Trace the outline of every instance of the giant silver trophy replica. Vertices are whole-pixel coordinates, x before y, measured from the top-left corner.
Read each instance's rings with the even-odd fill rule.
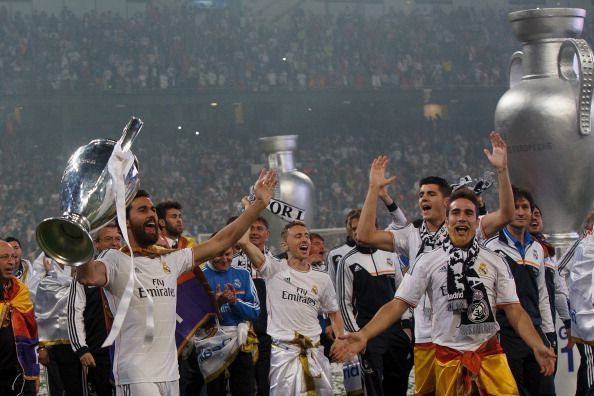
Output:
[[[79,147],[70,158],[61,180],[61,205],[62,216],[45,219],[38,226],[36,230],[37,243],[47,256],[62,264],[77,266],[88,262],[94,258],[94,244],[90,233],[94,232],[115,219],[116,213],[114,182],[108,170],[108,163],[117,141],[106,139],[96,139],[84,146]],[[141,120],[133,117],[124,129],[121,141],[123,151],[130,150],[133,141],[139,132],[143,124]],[[136,161],[125,178],[126,194],[126,205],[133,199],[139,187],[138,165]]]
[[[281,136],[264,137],[259,139],[260,148],[267,154],[270,169],[276,170],[278,177],[278,183],[272,201],[263,215],[269,223],[270,236],[269,241],[270,245],[280,249],[280,234],[283,228],[289,221],[296,220],[304,221],[310,229],[315,228],[315,204],[314,185],[309,177],[295,168],[294,151],[297,147],[298,135],[285,135]]]
[[[592,118],[591,109],[593,62],[592,50],[584,40],[579,39],[584,23],[585,11],[581,9],[559,8],[555,9],[537,9],[512,12],[509,17],[514,34],[522,43],[522,50],[513,54],[510,63],[510,88],[500,99],[495,112],[495,129],[504,135],[507,142],[511,179],[514,184],[531,191],[546,218],[545,231],[556,246],[561,247],[577,237],[576,231],[592,206],[594,194],[594,142],[591,134]]]

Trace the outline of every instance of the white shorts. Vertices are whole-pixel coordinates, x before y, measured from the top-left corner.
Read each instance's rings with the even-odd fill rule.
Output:
[[[116,396],[179,396],[179,380],[174,381],[161,382],[147,383],[137,383],[118,385],[116,388]]]
[[[300,348],[290,344],[286,344],[278,341],[273,341],[271,352],[269,377],[270,383],[270,396],[294,396],[304,394],[307,392],[306,382],[303,368],[299,360]],[[313,384],[316,394],[322,396],[329,396],[333,395],[330,366],[328,359],[324,355],[322,347],[308,349],[308,360],[310,365],[310,369],[313,369],[312,365],[316,365],[316,371],[319,371],[319,375],[313,378]]]

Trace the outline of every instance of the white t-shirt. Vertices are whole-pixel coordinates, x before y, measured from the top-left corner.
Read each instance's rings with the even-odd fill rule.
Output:
[[[415,227],[412,223],[405,227],[394,230],[389,230],[392,234],[395,248],[394,252],[408,257],[411,264],[415,261],[419,253],[430,252],[432,248],[424,246],[423,251],[419,252],[421,248],[422,241],[420,233],[420,228]],[[430,299],[424,296],[417,307],[414,310],[414,315],[415,325],[414,330],[416,343],[424,343],[431,342],[432,336],[432,322],[431,313],[432,309]],[[477,229],[477,237],[480,244],[485,238],[480,225],[480,220]],[[435,234],[431,233],[432,237]]]
[[[290,267],[285,259],[281,260],[268,257],[259,272],[266,282],[267,294],[268,325],[267,332],[271,337],[284,341],[290,341],[294,339],[296,332],[308,337],[314,342],[318,342],[321,330],[318,318],[319,312],[339,312],[334,287],[327,273],[314,270],[303,272],[298,271]]]
[[[115,342],[115,352],[113,368],[116,385],[135,383],[175,381],[179,378],[175,340],[177,279],[180,274],[191,269],[193,262],[192,250],[188,248],[155,258],[135,256],[134,261],[136,274],[146,291],[135,281],[133,296],[120,333]],[[113,295],[114,303],[117,308],[124,293],[131,267],[129,256],[119,251],[111,249],[101,254],[98,259],[106,265],[108,280],[105,288]],[[144,341],[148,298],[146,298],[146,292],[153,297],[155,326],[153,343],[144,346]]]
[[[429,293],[433,309],[432,321],[433,343],[461,351],[474,351],[485,341],[495,335],[496,331],[491,334],[463,335],[458,330],[461,320],[460,313],[449,311],[447,307],[447,268],[449,261],[449,256],[442,247],[421,255],[405,275],[404,279],[396,293],[396,298],[401,299],[414,306],[418,303],[425,293]],[[511,271],[504,260],[496,254],[481,247],[473,268],[479,276],[485,288],[493,314],[493,320],[495,320],[496,305],[519,303],[514,280]]]

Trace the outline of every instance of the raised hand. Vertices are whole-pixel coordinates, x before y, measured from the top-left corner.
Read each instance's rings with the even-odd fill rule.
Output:
[[[505,142],[499,133],[492,131],[489,136],[491,142],[492,148],[491,153],[488,149],[484,149],[484,152],[488,159],[491,164],[498,170],[504,170],[507,166],[507,146]]]
[[[383,189],[388,185],[392,183],[396,180],[396,176],[387,177],[385,176],[386,170],[389,160],[387,156],[377,156],[373,161],[370,169],[369,178],[369,182],[370,188],[376,188],[379,192]],[[387,189],[385,192],[387,193]]]
[[[269,202],[273,195],[277,182],[277,176],[275,172],[271,170],[262,169],[258,178],[254,186],[254,192],[257,200],[261,201],[267,206]]]

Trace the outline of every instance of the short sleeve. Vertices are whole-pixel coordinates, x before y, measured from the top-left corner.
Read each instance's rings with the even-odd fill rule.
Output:
[[[324,313],[338,312],[339,310],[335,289],[333,284],[331,281],[329,276],[327,276],[326,285],[322,289],[322,293],[320,297],[321,308]]]
[[[495,266],[497,275],[496,286],[496,298],[495,305],[502,305],[514,303],[518,303],[519,301],[516,291],[516,285],[511,270],[506,262],[503,259],[499,258],[495,260]]]
[[[395,297],[405,301],[412,306],[416,306],[420,299],[424,295],[429,284],[430,278],[427,268],[429,264],[425,259],[424,261],[425,256],[421,256],[413,265],[409,271],[405,275],[396,292]]]
[[[415,227],[411,223],[406,227],[394,230],[393,228],[388,231],[392,234],[393,240],[394,252],[405,256],[409,256],[409,236],[410,238],[411,227]]]
[[[184,248],[168,254],[163,257],[171,268],[172,264],[176,269],[178,277],[181,273],[186,272],[191,270],[193,266],[193,253],[192,248]]]
[[[120,259],[123,254],[115,249],[104,250],[104,251],[100,253],[96,260],[102,262],[106,268],[107,282],[105,286],[106,288],[111,289],[118,283],[121,274],[120,267]]]
[[[265,255],[265,261],[258,271],[259,274],[266,280],[270,279],[277,273],[286,268],[286,264],[284,262],[277,259],[269,255]]]

